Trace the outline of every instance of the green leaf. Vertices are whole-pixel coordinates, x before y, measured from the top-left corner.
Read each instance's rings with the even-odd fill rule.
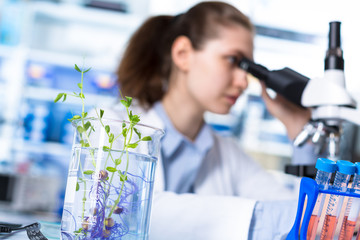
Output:
[[[133,125],[137,124],[140,120],[140,119],[139,115],[133,115],[131,121],[133,124]]]
[[[107,167],[106,170],[108,170],[110,172],[115,172],[118,170],[115,168],[111,167]]]
[[[126,99],[130,108],[132,101],[132,97],[125,96]]]
[[[129,106],[128,102],[124,100],[120,100],[120,101],[127,109]]]
[[[83,140],[80,141],[82,147],[88,147],[91,145],[89,143]]]
[[[64,93],[59,93],[55,99],[54,100],[55,103],[59,101],[64,95]]]
[[[139,139],[141,139],[141,135],[140,131],[136,128],[134,128],[134,130],[137,135]]]
[[[104,114],[104,110],[100,109],[100,118],[102,118]]]
[[[83,86],[82,83],[79,83],[77,84],[80,89],[82,89]]]
[[[138,143],[131,143],[126,145],[128,149],[129,148],[133,148],[133,149],[137,147],[138,145]]]
[[[108,125],[105,126],[105,130],[108,134],[110,131],[110,126]]]
[[[128,180],[127,176],[126,176],[119,170],[118,172],[120,176],[120,181],[122,181],[123,182]]]
[[[126,137],[127,133],[128,128],[127,130],[127,128],[123,128],[122,133],[123,137]]]
[[[122,161],[121,158],[117,158],[116,160],[115,158],[115,165],[120,165]]]
[[[122,124],[122,128],[125,128],[126,127],[126,123],[124,121]]]
[[[89,71],[90,71],[91,67],[86,70],[82,72],[85,73]]]
[[[103,151],[107,152],[111,150],[110,149],[108,146],[103,146]]]
[[[91,125],[91,124],[88,120],[84,125],[85,130],[87,131]]]
[[[64,93],[63,100],[62,102],[65,102],[67,95],[68,94]]]
[[[114,139],[114,135],[112,132],[109,137],[109,143],[112,143]]]
[[[82,126],[79,126],[78,125],[77,130],[79,133],[83,133],[85,130]]]
[[[77,120],[82,118],[78,115],[74,115],[71,119],[67,119],[71,122],[74,120]]]
[[[85,99],[85,97],[83,93],[80,93],[79,96],[80,97],[84,99]]]
[[[94,173],[94,171],[92,170],[87,170],[83,172],[85,175],[90,175]]]
[[[147,137],[144,137],[140,140],[145,141],[150,141],[153,139],[149,136],[145,136]]]
[[[84,228],[80,228],[77,230],[73,232],[75,233],[81,233],[83,229]]]
[[[82,114],[82,118],[86,118],[88,114],[87,112],[83,112]]]
[[[76,184],[76,190],[77,192],[80,188],[80,186],[78,182]]]
[[[82,72],[79,67],[75,64],[75,70],[81,73]]]

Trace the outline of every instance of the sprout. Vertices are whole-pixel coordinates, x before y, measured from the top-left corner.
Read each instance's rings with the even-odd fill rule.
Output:
[[[106,180],[108,177],[108,172],[105,170],[100,170],[99,175],[99,179],[102,180]]]
[[[116,206],[114,212],[116,214],[120,214],[124,211],[123,207]]]
[[[113,218],[106,218],[105,221],[105,225],[107,229],[112,228],[115,224],[115,222]]]
[[[82,229],[86,231],[90,230],[89,229],[89,226],[90,224],[88,220],[88,216],[82,223]]]

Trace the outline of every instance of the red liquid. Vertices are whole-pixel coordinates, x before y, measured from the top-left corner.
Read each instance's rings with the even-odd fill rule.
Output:
[[[316,233],[320,217],[316,215],[312,215],[309,222],[307,234],[307,240],[314,240],[316,236]]]
[[[336,216],[326,215],[325,218],[323,227],[321,233],[320,240],[333,240],[336,227],[337,223],[337,218]]]
[[[355,225],[356,225],[356,221],[352,221],[348,220],[348,216],[345,216],[343,221],[339,238],[339,240],[351,240],[353,236]]]

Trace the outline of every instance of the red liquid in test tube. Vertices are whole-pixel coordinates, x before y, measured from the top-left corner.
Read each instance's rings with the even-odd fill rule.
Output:
[[[356,197],[354,198],[349,198],[347,204],[345,213],[343,221],[339,238],[339,240],[350,240],[353,238],[355,226],[357,221],[360,210],[360,198]],[[360,186],[360,162],[355,162],[356,170],[351,188],[355,190],[355,193],[359,194]],[[357,238],[358,240],[359,238],[359,232]]]
[[[316,215],[312,215],[310,219],[309,224],[307,235],[307,240],[314,240],[316,236],[317,229],[320,217]]]
[[[335,162],[331,160],[323,158],[319,158],[317,161],[316,166],[317,172],[315,180],[318,185],[320,189],[328,189],[329,185],[330,179],[333,173],[337,170],[337,166]],[[311,217],[308,225],[307,234],[307,239],[310,240],[314,240],[316,236],[318,226],[323,207],[325,199],[325,195],[320,193],[317,198]]]
[[[320,240],[333,240],[336,227],[337,223],[337,216],[326,215],[325,218],[323,228],[321,234]]]
[[[339,240],[351,240],[353,236],[356,223],[356,221],[354,221],[348,220],[348,217],[346,216],[345,215],[341,229],[340,236],[339,235]]]
[[[325,218],[321,233],[320,240],[333,240],[334,238],[335,232],[337,225],[339,215],[343,204],[344,196],[340,196],[336,194],[331,194],[330,198],[327,206]],[[349,161],[343,160],[338,160],[336,163],[338,167],[338,171],[336,173],[334,182],[333,186],[335,191],[343,192],[347,192],[347,186],[349,182],[351,176],[355,173],[356,169],[355,165]]]

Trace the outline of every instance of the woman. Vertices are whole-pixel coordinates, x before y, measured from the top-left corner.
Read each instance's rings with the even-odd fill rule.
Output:
[[[221,2],[201,2],[183,14],[175,16],[158,16],[149,18],[134,34],[130,40],[117,72],[119,85],[123,94],[137,99],[138,107],[132,110],[140,114],[142,123],[164,128],[167,133],[162,140],[162,151],[156,175],[150,239],[277,239],[290,230],[296,209],[296,201],[268,202],[267,200],[297,198],[276,182],[272,176],[245,154],[234,140],[218,136],[205,122],[203,116],[206,110],[218,114],[226,114],[247,87],[247,73],[236,66],[242,57],[253,58],[253,49],[254,27],[246,16],[231,5]],[[309,118],[309,112],[296,107],[279,96],[272,100],[268,95],[263,85],[262,95],[269,111],[284,123],[291,139],[295,137]],[[292,211],[282,218],[282,213],[288,209]],[[116,107],[113,113],[120,114]]]

